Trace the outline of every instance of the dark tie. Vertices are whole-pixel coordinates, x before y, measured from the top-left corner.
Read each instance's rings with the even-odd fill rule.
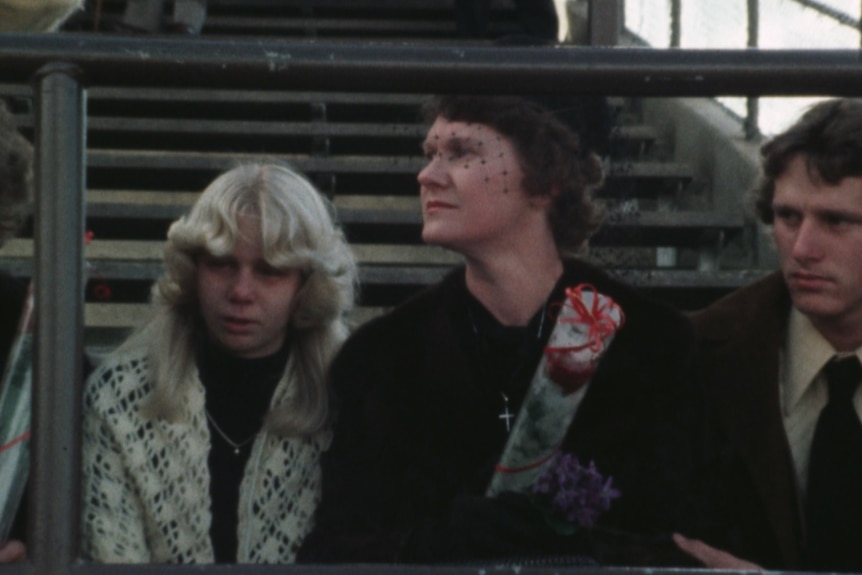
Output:
[[[862,367],[856,356],[833,360],[824,367],[829,390],[829,400],[819,416],[811,448],[806,511],[807,523],[807,546],[808,568],[812,570],[862,571],[862,426],[853,406],[852,397],[862,378]]]

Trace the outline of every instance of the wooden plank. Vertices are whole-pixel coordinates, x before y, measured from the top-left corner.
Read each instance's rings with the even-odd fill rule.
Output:
[[[448,270],[462,262],[461,256],[433,246],[373,245],[366,244],[352,246],[357,258],[361,284],[381,286],[412,286],[427,285],[440,280]],[[162,247],[159,242],[106,241],[93,243],[86,249],[90,277],[111,280],[139,281],[150,283],[159,277],[163,271],[161,255]],[[660,247],[638,246],[592,246],[584,257],[586,261],[607,269],[631,269],[647,273],[657,265]],[[28,254],[26,240],[17,240],[11,247],[7,245],[0,253],[0,267],[17,276],[28,277],[32,274],[32,259]],[[679,271],[695,264],[685,258],[672,270]]]
[[[93,87],[88,92],[88,100],[93,101],[144,102],[148,101],[157,102],[235,103],[282,104],[302,104],[322,102],[332,104],[345,104],[380,107],[387,106],[418,106],[430,96],[418,94],[350,92],[269,91],[259,90],[208,90],[189,88],[143,88],[135,89],[111,87]],[[21,87],[30,92],[30,87]]]
[[[148,150],[124,150],[90,149],[86,155],[89,168],[164,169],[193,169],[222,170],[226,166],[239,162],[270,161],[288,161],[298,169],[308,172],[349,173],[416,174],[425,166],[426,160],[420,156],[370,156],[349,155],[325,157],[317,157],[304,154],[262,154],[222,152]],[[671,179],[690,180],[694,175],[692,167],[686,163],[626,161],[618,163],[610,163],[607,179]]]
[[[152,306],[147,303],[86,303],[84,319],[86,328],[134,328],[143,325],[152,314]],[[352,325],[359,325],[386,312],[390,308],[382,306],[358,306],[348,314],[348,322]]]
[[[412,36],[430,34],[454,36],[457,31],[455,20],[413,20],[393,17],[384,18],[379,14],[374,14],[375,18],[348,18],[326,17],[280,17],[276,15],[270,17],[228,16],[212,15],[207,18],[205,33],[212,34],[223,34],[227,31],[234,33],[250,32],[263,33],[281,32],[286,34],[299,32],[312,31],[316,33],[349,32],[355,36],[371,35],[376,36],[383,32],[395,32],[406,39]]]
[[[406,263],[397,265],[387,264],[369,264],[360,264],[359,271],[359,282],[365,286],[385,286],[389,287],[408,286],[423,286],[432,284],[440,280],[451,267],[443,265],[413,265]],[[100,260],[96,262],[91,261],[90,277],[108,280],[118,280],[150,283],[156,280],[163,272],[161,261],[128,261],[119,259],[117,260]],[[28,278],[33,275],[32,258],[7,258],[0,254],[0,267],[15,277]]]
[[[700,231],[707,229],[740,229],[744,223],[743,217],[738,214],[715,212],[643,212],[633,217],[609,222],[608,228],[651,228]],[[352,244],[358,261],[362,263],[396,263],[401,262],[420,263],[424,265],[448,265],[459,259],[451,256],[451,252],[435,246],[375,243],[377,244]],[[86,257],[91,260],[118,259],[129,261],[139,261],[144,260],[161,261],[164,241],[125,239],[104,240],[96,238],[86,248]],[[33,252],[33,240],[26,238],[17,238],[9,241],[0,250],[0,258],[30,258]],[[402,204],[406,207],[410,201],[399,201],[389,198],[391,204]],[[415,214],[413,210],[403,209],[406,213]]]
[[[198,134],[220,136],[234,136],[239,135],[251,138],[262,135],[337,137],[381,137],[422,139],[427,130],[424,126],[416,124],[394,123],[345,123],[323,121],[291,122],[231,120],[208,120],[173,118],[153,118],[103,117],[95,116],[89,118],[87,123],[88,131],[106,131],[174,134]]]
[[[383,265],[400,264],[450,266],[460,262],[462,258],[453,252],[435,246],[395,244],[353,244],[351,247],[357,260],[361,264]],[[101,267],[102,261],[149,262],[162,263],[165,241],[125,240],[103,240],[95,239],[85,247],[85,256],[88,261]],[[33,249],[33,240],[19,238],[8,241],[0,251],[0,259],[32,259]]]
[[[767,274],[771,270],[751,270],[698,271],[690,270],[617,270],[610,272],[622,280],[642,288],[688,288],[735,289],[753,282]],[[85,308],[85,327],[90,328],[130,328],[141,325],[149,317],[150,305],[146,303],[86,303]],[[353,325],[358,325],[389,310],[390,306],[378,306],[368,307],[358,306],[349,316],[349,320]]]
[[[88,190],[87,195],[88,202],[87,211],[88,218],[116,218],[173,220],[188,212],[200,194],[193,192],[141,191],[127,190]],[[397,196],[337,195],[333,202],[337,212],[339,221],[344,224],[379,224],[420,225],[422,220],[418,196]]]
[[[228,166],[243,162],[287,161],[300,170],[306,172],[351,173],[407,174],[416,174],[424,167],[425,158],[417,157],[349,156],[315,157],[304,154],[271,154],[220,152],[148,150],[122,150],[90,149],[87,154],[88,168],[146,169],[186,169],[222,171]]]
[[[182,192],[119,190],[88,190],[87,195],[88,201],[87,216],[92,217],[155,219],[174,219],[187,212],[200,194],[193,192]],[[727,229],[741,229],[745,224],[745,218],[741,213],[710,210],[647,210],[628,213],[619,209],[610,209],[602,228],[660,228],[682,230]],[[333,201],[340,223],[420,225],[422,220],[418,195],[405,196],[350,194],[338,194]]]

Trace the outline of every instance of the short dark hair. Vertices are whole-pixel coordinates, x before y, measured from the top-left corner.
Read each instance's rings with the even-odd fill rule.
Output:
[[[2,100],[0,100],[0,247],[19,231],[27,215],[26,207],[31,197],[33,174],[32,170],[33,152],[32,145],[18,132],[15,119]]]
[[[772,138],[761,147],[761,177],[755,192],[755,211],[764,224],[772,224],[774,217],[772,206],[776,179],[784,173],[789,163],[799,154],[804,154],[810,175],[828,184],[837,185],[843,178],[862,176],[862,101],[855,99],[831,99],[813,105],[788,129]]]
[[[583,152],[578,136],[543,106],[527,98],[512,96],[445,95],[434,97],[423,106],[424,119],[431,125],[438,116],[453,121],[483,124],[511,139],[518,153],[524,175],[523,188],[529,196],[554,196],[549,215],[550,225],[559,251],[573,253],[579,251],[600,225],[604,214],[602,207],[592,199],[592,191],[601,185],[603,178],[601,161],[595,154]]]

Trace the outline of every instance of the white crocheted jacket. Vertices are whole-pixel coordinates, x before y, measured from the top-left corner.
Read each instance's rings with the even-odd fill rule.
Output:
[[[152,388],[147,379],[147,366],[144,354],[133,352],[106,360],[88,380],[84,391],[82,518],[84,556],[97,562],[126,563],[160,562],[179,563],[213,563],[214,555],[209,533],[211,521],[208,459],[210,436],[204,409],[204,387],[197,376],[183,388],[181,421],[174,423],[158,418],[146,418],[140,410]],[[253,445],[240,488],[237,558],[239,563],[293,563],[299,546],[312,525],[312,517],[320,497],[319,455],[328,447],[331,435],[328,430],[310,438],[281,438],[261,430]],[[275,390],[271,406],[278,405],[289,398],[291,384],[282,382]]]

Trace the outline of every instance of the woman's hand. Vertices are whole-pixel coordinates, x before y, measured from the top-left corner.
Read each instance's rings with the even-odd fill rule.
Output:
[[[715,548],[701,541],[687,538],[675,532],[672,537],[677,546],[683,551],[692,557],[702,562],[706,567],[716,569],[728,569],[750,571],[764,571],[763,567],[756,564],[739,558],[727,552]]]
[[[23,561],[26,557],[26,548],[23,542],[16,540],[11,540],[0,543],[0,564],[5,563],[10,563]]]

